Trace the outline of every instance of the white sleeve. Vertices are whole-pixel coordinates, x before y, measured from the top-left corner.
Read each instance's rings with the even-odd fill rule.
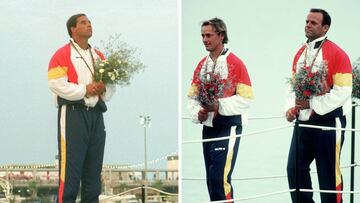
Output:
[[[99,99],[98,96],[92,96],[90,97],[84,97],[85,106],[94,107],[95,107]]]
[[[352,87],[350,86],[343,86],[333,85],[333,87],[330,91],[330,92],[323,95],[317,96],[312,97],[310,100],[310,108],[312,108],[317,114],[322,115],[326,114],[334,110],[339,107],[343,106],[350,98],[351,100]]]
[[[57,95],[65,99],[72,101],[83,99],[86,93],[86,86],[83,84],[77,84],[68,82],[67,77],[60,77],[60,78],[48,80],[48,84],[51,91]]]
[[[114,94],[116,90],[116,86],[114,85],[109,85],[111,84],[107,85],[106,86],[106,90],[101,96],[102,100],[106,102],[110,100]]]
[[[198,119],[198,112],[200,111],[201,107],[199,103],[199,102],[194,99],[190,98],[188,98],[188,109],[189,109],[192,122],[197,123],[195,124],[199,124],[201,122]]]
[[[222,98],[218,99],[219,103],[219,112],[221,115],[228,116],[239,115],[247,112],[249,107],[252,100],[253,99],[246,98],[239,95],[233,95],[233,96],[225,98]]]
[[[295,107],[295,94],[291,89],[291,85],[288,85],[286,92],[286,99],[284,109],[284,115],[285,115],[287,111],[291,108]]]

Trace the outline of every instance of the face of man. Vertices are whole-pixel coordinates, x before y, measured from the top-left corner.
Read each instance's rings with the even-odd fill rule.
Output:
[[[305,32],[305,36],[310,40],[308,41],[312,41],[320,37],[325,36],[326,32],[328,31],[329,27],[328,25],[322,25],[323,20],[323,16],[321,13],[315,12],[310,12],[307,17],[306,21]]]
[[[217,33],[215,29],[212,25],[205,25],[207,26],[202,26],[201,31],[202,40],[207,51],[212,52],[213,52],[219,49],[222,49],[224,36]]]
[[[77,20],[76,27],[73,27],[71,28],[73,37],[74,37],[74,35],[81,38],[87,38],[87,39],[91,37],[92,35],[92,27],[91,23],[87,17],[88,16],[80,16]]]

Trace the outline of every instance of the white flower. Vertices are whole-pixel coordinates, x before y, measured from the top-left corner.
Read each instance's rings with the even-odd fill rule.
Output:
[[[119,74],[119,73],[115,68],[114,71],[113,71],[116,76],[120,75]]]
[[[116,75],[112,72],[109,72],[108,75],[113,82],[116,78]]]
[[[99,73],[104,73],[105,70],[101,68],[100,70],[99,68]],[[101,65],[100,64],[100,66],[101,66]]]
[[[123,62],[120,60],[118,60],[118,63],[121,64]]]
[[[100,68],[101,67],[104,67],[105,64],[103,63],[99,63]]]

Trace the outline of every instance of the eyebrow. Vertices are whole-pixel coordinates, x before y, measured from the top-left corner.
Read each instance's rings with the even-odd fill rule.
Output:
[[[87,19],[84,19],[80,21],[80,23],[87,22],[91,23],[91,21]]]

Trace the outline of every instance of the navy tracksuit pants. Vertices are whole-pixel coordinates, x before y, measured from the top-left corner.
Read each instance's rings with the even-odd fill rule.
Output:
[[[233,197],[233,188],[231,184],[231,177],[235,164],[238,150],[239,146],[240,138],[231,138],[233,139],[220,140],[222,141],[204,142],[203,145],[203,152],[205,163],[208,190],[211,201],[219,200],[232,199]],[[229,126],[211,127],[203,126],[203,139],[222,137],[239,135],[242,131],[242,126],[240,125],[238,126]]]
[[[59,180],[58,203],[75,203],[81,182],[81,200],[85,203],[95,203],[99,202],[98,197],[101,191],[101,175],[105,142],[105,130],[102,112],[95,108],[88,108],[81,104],[76,104],[72,105],[63,105],[59,107],[58,120],[59,166]]]
[[[315,158],[320,190],[336,190],[341,191],[343,186],[341,173],[340,170],[340,155],[341,149],[344,139],[344,131],[327,130],[299,127],[299,159],[300,189],[312,189],[311,178],[309,173],[310,171],[310,165]],[[296,158],[296,137],[293,133],[288,159],[287,170],[289,187],[293,190],[296,186],[296,176],[295,172]],[[300,121],[300,124],[306,124],[333,127],[344,128],[346,124],[345,116],[335,117],[323,119],[320,118],[307,121]],[[341,194],[321,193],[321,203],[342,203],[342,198]],[[296,202],[296,196],[295,191],[291,193],[292,202],[296,203],[314,203],[312,198],[313,194],[309,192],[300,192],[300,201]]]

